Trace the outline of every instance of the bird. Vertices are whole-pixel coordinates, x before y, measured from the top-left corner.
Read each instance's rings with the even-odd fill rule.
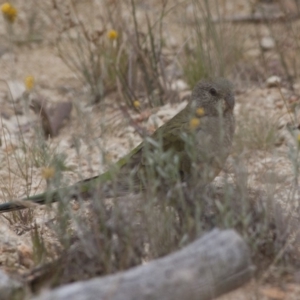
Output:
[[[231,149],[235,128],[234,108],[235,104],[234,88],[231,81],[221,78],[202,79],[195,86],[186,107],[154,132],[152,135],[145,137],[143,141],[128,154],[119,160],[105,172],[99,175],[82,180],[70,186],[65,187],[5,203],[0,204],[0,213],[13,211],[32,207],[31,203],[40,204],[46,204],[59,201],[63,198],[86,198],[97,192],[106,197],[120,195],[133,190],[137,192],[144,190],[152,184],[147,179],[148,169],[152,170],[152,175],[157,177],[162,181],[160,185],[167,189],[164,182],[165,178],[164,172],[171,165],[176,166],[178,175],[183,182],[192,183],[192,174],[195,170],[197,174],[197,183],[204,185],[212,181],[222,169]],[[160,164],[154,159],[159,158]]]

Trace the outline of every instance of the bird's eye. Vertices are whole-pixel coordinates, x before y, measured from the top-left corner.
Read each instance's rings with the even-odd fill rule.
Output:
[[[212,96],[216,96],[217,94],[217,92],[215,88],[210,88],[210,90],[209,91]]]

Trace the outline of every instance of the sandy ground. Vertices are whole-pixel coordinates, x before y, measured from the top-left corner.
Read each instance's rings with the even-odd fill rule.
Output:
[[[0,96],[1,118],[0,129],[1,139],[0,156],[1,166],[0,171],[1,201],[23,197],[27,194],[34,194],[44,190],[47,185],[41,177],[42,166],[27,165],[29,154],[23,151],[23,142],[32,152],[39,141],[34,128],[38,122],[38,118],[32,111],[26,112],[25,106],[20,97],[25,89],[23,81],[26,76],[33,75],[36,82],[32,93],[53,103],[67,100],[73,102],[73,110],[69,120],[61,130],[58,136],[47,140],[47,145],[54,151],[66,154],[66,163],[73,171],[64,172],[64,180],[71,183],[83,178],[92,176],[104,171],[107,166],[104,161],[114,161],[126,154],[131,148],[139,143],[141,139],[119,110],[115,102],[116,98],[114,92],[104,99],[103,103],[91,106],[84,86],[56,54],[53,42],[54,28],[45,16],[47,28],[44,41],[34,44],[29,43],[11,48],[10,44],[7,40],[4,20],[0,20],[0,38],[2,42],[0,48],[0,65],[1,75]],[[294,181],[293,165],[289,156],[290,151],[298,146],[296,140],[288,131],[286,126],[290,121],[290,116],[284,103],[283,98],[290,102],[297,101],[300,94],[300,81],[296,82],[294,91],[283,87],[281,91],[275,87],[268,87],[265,81],[257,84],[242,82],[237,76],[235,83],[237,92],[235,113],[239,130],[241,122],[248,116],[250,128],[262,120],[274,120],[275,145],[267,151],[251,145],[251,140],[243,146],[239,145],[245,141],[241,134],[237,135],[234,148],[226,166],[226,173],[231,175],[234,181],[235,173],[233,169],[237,159],[243,161],[244,169],[248,176],[248,184],[251,188],[262,190],[273,195],[275,200],[282,204],[288,209],[295,209],[299,202],[299,194],[298,189],[291,200],[290,194]],[[0,216],[0,267],[7,270],[16,269],[23,273],[33,266],[31,232],[33,224],[11,222]],[[282,286],[275,285],[265,285],[255,282],[219,299],[298,299],[299,287],[296,279]],[[148,108],[140,113],[130,112],[133,118],[141,118],[140,125],[152,132],[159,125],[164,123],[184,107],[185,101],[152,109]],[[181,39],[177,37],[180,26],[175,12],[170,18],[167,24],[168,32],[174,32],[169,41],[173,48],[180,47]],[[247,13],[250,7],[242,1],[221,1],[229,15],[233,13]],[[41,226],[53,216],[41,208],[37,208],[35,222]],[[145,9],[155,13],[156,1],[145,4],[141,1],[137,12],[142,15]],[[28,13],[25,9],[21,13],[15,29],[21,32]],[[185,5],[187,15],[193,10],[190,5]],[[15,100],[11,101],[8,90],[8,84]],[[189,91],[186,85],[180,93],[183,95]],[[251,57],[255,54],[254,45],[249,51]],[[79,152],[74,145],[74,141],[80,144]],[[15,114],[15,107],[22,113]],[[223,172],[216,180],[222,180]],[[240,153],[239,146],[245,149]],[[251,45],[251,39],[246,42]],[[295,137],[299,133],[294,131]],[[16,3],[23,7],[22,3]]]

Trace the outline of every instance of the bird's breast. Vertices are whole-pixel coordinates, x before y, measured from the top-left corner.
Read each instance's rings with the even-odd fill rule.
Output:
[[[201,160],[205,159],[210,162],[218,160],[220,164],[223,164],[230,152],[231,147],[233,138],[234,130],[234,118],[232,114],[223,118],[213,117],[209,117],[204,120],[201,124],[201,129],[197,132],[196,141],[199,156],[197,157]]]

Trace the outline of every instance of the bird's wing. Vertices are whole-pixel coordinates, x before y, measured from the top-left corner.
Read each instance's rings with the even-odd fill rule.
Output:
[[[188,133],[190,132],[188,116],[187,117],[185,111],[181,111],[176,115],[169,121],[155,131],[151,138],[159,142],[160,141],[162,142],[163,150],[167,151],[172,148],[176,150],[176,151],[180,151],[184,150],[184,146],[185,142],[182,138],[182,133],[184,132]]]
[[[179,113],[174,118],[174,122],[168,122],[156,131],[153,138],[158,140],[161,139],[163,145],[163,149],[165,152],[174,148],[174,152],[179,156],[179,171],[184,177],[191,173],[191,166],[195,158],[197,165],[198,173],[207,172],[207,168],[211,165],[213,158],[209,150],[209,142],[211,138],[206,130],[207,124],[211,118],[210,116],[204,115],[199,118],[199,124],[196,129],[191,128],[190,122],[190,118],[183,114]],[[179,127],[178,124],[182,124]]]
[[[149,151],[150,153],[153,147],[152,148],[152,143],[160,146],[163,152],[175,153],[179,159],[179,172],[183,174],[190,172],[191,162],[191,156],[189,152],[185,147],[188,147],[187,140],[190,136],[192,139],[194,131],[190,126],[190,118],[187,114],[187,111],[182,111],[175,115],[172,119],[156,130],[150,138],[153,141],[147,142],[147,138],[144,143],[148,143]],[[135,166],[138,163],[145,166],[149,160],[146,159],[147,153],[148,153],[144,145],[136,153],[132,158]],[[201,119],[197,130],[197,136],[201,132]],[[206,116],[200,118],[205,121]]]

